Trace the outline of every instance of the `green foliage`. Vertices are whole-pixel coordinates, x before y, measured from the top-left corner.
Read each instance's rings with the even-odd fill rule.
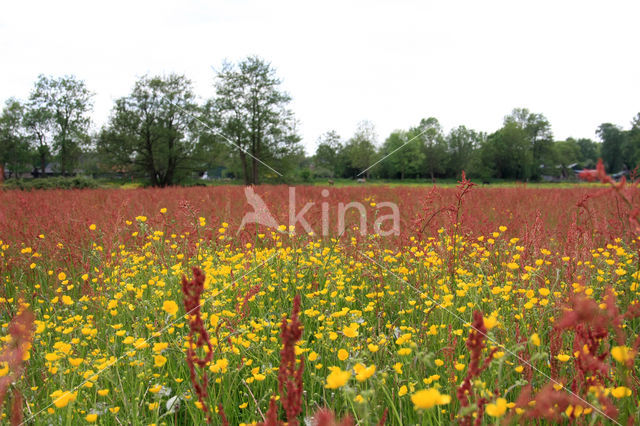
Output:
[[[601,154],[606,167],[609,172],[614,173],[622,169],[624,164],[624,161],[622,156],[625,143],[625,134],[620,127],[610,123],[602,123],[596,132],[602,141]]]
[[[408,132],[402,131],[394,131],[386,140],[381,149],[381,157],[386,157],[381,163],[381,167],[383,171],[383,175],[388,178],[398,178],[402,180],[406,177],[418,177],[421,171],[424,158],[424,153],[419,141],[415,140],[411,141],[408,137]]]
[[[253,55],[235,64],[225,63],[217,73],[215,82],[216,96],[199,106],[190,81],[185,76],[145,77],[136,82],[131,94],[116,101],[108,125],[91,138],[88,134],[92,95],[82,81],[70,76],[58,78],[39,76],[28,99],[23,102],[9,98],[0,117],[0,167],[6,177],[15,178],[32,170],[35,175],[55,173],[65,175],[79,173],[108,176],[145,177],[150,186],[185,184],[207,172],[209,179],[243,179],[244,184],[309,182],[314,179],[352,179],[357,178],[457,180],[464,169],[472,179],[536,181],[551,176],[572,179],[576,169],[594,167],[601,156],[609,172],[628,172],[640,165],[640,113],[633,118],[629,131],[611,123],[604,123],[596,130],[601,143],[585,138],[554,141],[550,123],[544,115],[516,107],[504,119],[503,126],[489,136],[460,125],[445,133],[435,117],[424,118],[415,127],[393,131],[379,147],[373,124],[363,121],[351,137],[343,139],[333,130],[321,135],[313,157],[306,156],[296,129],[297,123],[289,106],[292,97],[281,89],[281,82],[271,64]]]
[[[344,148],[340,136],[333,130],[327,132],[320,137],[318,141],[318,146],[314,158],[314,164],[316,168],[328,172],[323,174],[323,177],[334,177],[342,175],[344,165],[340,158],[340,153]]]
[[[20,102],[14,99],[8,99],[0,117],[0,173],[9,172],[11,176],[17,178],[19,174],[28,170],[29,156],[29,148],[27,138],[22,128],[22,122],[24,113],[24,109]]]
[[[209,122],[213,123],[213,139],[229,145],[234,157],[239,159],[242,174],[246,184],[259,184],[261,172],[267,177],[277,178],[279,172],[285,177],[291,173],[296,164],[295,159],[305,155],[300,143],[300,138],[296,132],[296,123],[292,111],[286,108],[292,97],[280,89],[280,81],[269,63],[258,57],[250,56],[236,65],[225,63],[216,77],[216,96],[211,103]]]
[[[360,122],[354,135],[346,144],[342,153],[343,160],[346,165],[345,170],[347,177],[356,177],[362,174],[368,178],[371,172],[370,167],[377,161],[376,142],[377,137],[372,123],[365,121]]]
[[[41,170],[44,174],[47,159],[52,152],[56,157],[60,171],[64,175],[73,172],[82,151],[82,146],[89,144],[88,129],[91,121],[88,116],[92,108],[91,100],[93,95],[86,87],[84,82],[72,76],[67,76],[56,79],[40,75],[31,94],[27,104],[26,127],[30,130],[39,154]]]
[[[34,190],[39,189],[81,189],[98,188],[99,186],[96,180],[87,177],[79,176],[74,177],[59,177],[30,179],[18,179],[6,181],[2,187],[4,189]]]
[[[423,169],[429,176],[434,183],[435,181],[435,176],[444,173],[446,169],[447,149],[447,144],[443,135],[442,129],[437,119],[433,117],[421,120],[419,125],[408,132],[407,138],[417,140],[422,149],[425,160],[424,161]]]
[[[98,139],[98,150],[112,169],[123,171],[132,169],[144,174],[153,186],[167,186],[178,182],[192,171],[196,147],[199,109],[196,103],[190,81],[183,76],[171,75],[167,77],[142,77],[135,85],[132,93],[128,96],[117,100],[109,126],[103,129]]]
[[[486,143],[483,148],[482,156],[484,164],[491,165],[493,172],[493,177],[504,179],[508,179],[527,180],[531,175],[531,171],[533,160],[527,132],[518,124],[514,122],[508,122],[503,128],[489,136]]]
[[[481,145],[484,136],[480,133],[462,126],[458,126],[450,131],[446,138],[448,152],[447,175],[459,177],[462,171],[469,171],[472,164],[474,153]]]

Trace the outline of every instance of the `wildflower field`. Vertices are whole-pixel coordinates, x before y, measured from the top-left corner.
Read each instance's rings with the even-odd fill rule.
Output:
[[[579,186],[555,189],[478,187],[465,180],[456,188],[386,187],[296,187],[296,212],[307,202],[315,202],[304,215],[313,232],[289,226],[291,194],[286,186],[255,187],[281,225],[275,229],[253,224],[238,229],[248,207],[241,187],[57,191],[0,191],[0,335],[0,392],[2,423],[59,425],[98,424],[289,424],[476,424],[557,422],[588,424],[632,424],[640,419],[637,351],[640,344],[638,189],[634,184]],[[373,222],[389,212],[384,203],[396,203],[400,214],[397,231],[382,237]],[[365,220],[356,208],[347,212],[343,231],[336,225],[338,205],[356,201],[364,206]]]

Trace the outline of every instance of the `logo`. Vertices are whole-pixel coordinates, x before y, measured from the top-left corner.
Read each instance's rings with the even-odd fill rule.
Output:
[[[254,210],[244,215],[237,233],[241,232],[248,224],[258,224],[282,232],[282,227],[275,218],[261,196],[257,194],[252,186],[246,186],[244,191],[247,202]],[[370,203],[370,206],[375,208],[375,218],[372,229],[375,234],[382,236],[400,235],[400,215],[398,205],[392,202],[381,202],[379,203]],[[368,231],[368,224],[367,209],[363,203],[356,201],[347,203],[339,202],[337,206],[337,222],[335,227],[336,235],[343,235],[346,229],[346,218],[348,210],[355,210],[359,214],[358,229],[363,237]],[[289,219],[288,228],[290,232],[294,233],[296,229],[301,228],[308,234],[316,234],[315,230],[311,227],[305,216],[317,202],[308,202],[297,212],[296,207],[296,187],[289,187]],[[330,215],[331,205],[326,201],[320,202],[322,223],[321,236],[328,236],[331,230]],[[323,189],[320,196],[325,199],[330,195],[329,190]],[[391,209],[389,214],[383,214],[387,209]]]

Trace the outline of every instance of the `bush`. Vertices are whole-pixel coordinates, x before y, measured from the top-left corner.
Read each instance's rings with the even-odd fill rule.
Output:
[[[24,190],[47,189],[77,189],[98,188],[98,184],[94,179],[82,176],[76,176],[74,177],[63,177],[41,178],[28,179],[8,180],[4,182],[3,189],[17,189]]]

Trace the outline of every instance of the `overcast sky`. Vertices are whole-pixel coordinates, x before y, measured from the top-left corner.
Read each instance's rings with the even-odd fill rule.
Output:
[[[58,76],[71,73],[84,80],[95,96],[93,116],[96,126],[105,124],[115,98],[127,95],[138,77],[147,74],[181,73],[192,80],[196,91],[203,99],[213,95],[213,69],[225,59],[236,61],[255,54],[271,62],[293,100],[292,105],[307,152],[313,153],[319,135],[333,128],[345,139],[352,135],[360,120],[374,122],[380,143],[395,129],[407,129],[429,115],[438,118],[446,131],[459,124],[489,133],[500,127],[503,117],[515,107],[525,107],[550,119],[556,140],[571,136],[595,138],[595,129],[602,122],[612,122],[627,128],[633,116],[640,111],[639,0],[630,1],[387,1],[318,1],[134,1],[41,1],[19,0],[0,3],[0,102],[11,96],[26,99],[38,74]]]

